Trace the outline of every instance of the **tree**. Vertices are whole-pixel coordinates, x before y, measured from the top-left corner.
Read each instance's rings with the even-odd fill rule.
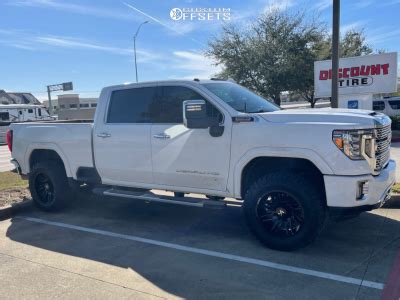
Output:
[[[291,15],[282,11],[274,10],[260,16],[256,22],[247,30],[239,30],[235,25],[226,25],[219,37],[209,43],[210,48],[206,53],[224,67],[220,76],[232,78],[242,85],[254,90],[265,97],[272,98],[279,106],[280,102],[280,94],[284,91],[297,90],[294,74],[300,72],[307,60],[312,59],[304,53],[309,52],[308,45],[314,41],[321,33],[316,23],[305,24],[303,14]]]
[[[205,54],[215,59],[217,63],[223,66],[223,70],[219,76],[226,78],[232,78],[239,83],[253,90],[267,98],[271,98],[280,106],[280,94],[284,91],[294,92],[300,95],[314,107],[317,100],[314,96],[314,61],[331,59],[331,38],[325,27],[315,18],[308,22],[306,22],[304,13],[291,14],[277,10],[273,10],[261,15],[258,19],[249,29],[241,30],[235,25],[225,25],[220,36],[209,42],[209,48]],[[340,52],[342,57],[355,56],[370,54],[373,50],[365,43],[365,36],[363,31],[349,30],[342,39]]]

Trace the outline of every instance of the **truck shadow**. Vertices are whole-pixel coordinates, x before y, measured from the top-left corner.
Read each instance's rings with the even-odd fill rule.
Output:
[[[382,211],[383,216],[377,214],[365,213],[358,218],[338,223],[329,222],[323,233],[315,243],[304,249],[289,253],[274,251],[263,247],[248,230],[239,207],[230,207],[220,210],[203,209],[151,203],[147,204],[141,201],[96,196],[81,194],[68,209],[59,213],[49,214],[33,209],[25,214],[26,216],[129,235],[187,246],[216,251],[342,275],[358,277],[371,253],[376,252],[372,257],[384,266],[373,276],[384,282],[399,246],[400,225],[398,221],[390,217],[390,210]],[[224,296],[233,296],[246,292],[256,297],[265,278],[265,269],[231,261],[213,258],[131,241],[26,221],[18,217],[13,218],[7,232],[7,237],[14,241],[50,251],[95,261],[131,270],[166,292],[182,298],[203,298],[213,296],[221,288],[225,292]],[[130,282],[125,282],[123,286],[129,286]]]

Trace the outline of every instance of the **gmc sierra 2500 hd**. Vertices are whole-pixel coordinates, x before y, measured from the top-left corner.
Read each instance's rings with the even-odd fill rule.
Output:
[[[93,123],[71,122],[40,122],[12,124],[7,136],[9,146],[12,152],[12,161],[21,175],[29,177],[29,185],[35,204],[45,210],[61,209],[71,198],[71,192],[80,184],[88,184],[98,194],[197,206],[213,203],[220,203],[227,197],[243,200],[242,207],[249,227],[266,246],[282,250],[293,250],[311,243],[321,230],[327,216],[335,212],[354,214],[380,207],[390,195],[390,191],[395,179],[395,162],[390,160],[391,120],[386,116],[372,111],[339,109],[306,109],[285,111],[250,91],[232,82],[219,80],[164,81],[106,87],[102,90]],[[177,197],[158,196],[148,191],[152,189],[172,191]],[[202,200],[184,197],[185,193],[206,194],[210,198]]]

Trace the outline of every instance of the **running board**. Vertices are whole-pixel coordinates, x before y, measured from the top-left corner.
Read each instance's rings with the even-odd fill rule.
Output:
[[[96,194],[101,194],[101,195],[142,200],[149,202],[155,202],[180,205],[196,207],[221,208],[227,207],[225,201],[218,201],[206,199],[189,197],[185,197],[181,198],[172,196],[160,195],[155,194],[151,192],[141,192],[135,191],[123,190],[112,188],[107,189],[103,188],[96,188],[92,191]]]

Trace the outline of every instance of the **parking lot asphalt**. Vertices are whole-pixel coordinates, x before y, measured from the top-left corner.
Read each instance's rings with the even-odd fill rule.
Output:
[[[400,203],[393,202],[390,207],[363,214],[358,218],[338,223],[329,222],[320,238],[312,245],[299,251],[287,253],[270,250],[262,246],[246,228],[240,207],[230,206],[224,209],[207,209],[150,203],[133,200],[94,196],[83,192],[64,212],[48,214],[33,208],[21,215],[0,222],[0,294],[10,299],[21,298],[136,298],[140,299],[163,298],[195,298],[241,299],[246,298],[263,299],[267,298],[284,299],[295,297],[299,299],[375,299],[379,298],[400,246]]]

